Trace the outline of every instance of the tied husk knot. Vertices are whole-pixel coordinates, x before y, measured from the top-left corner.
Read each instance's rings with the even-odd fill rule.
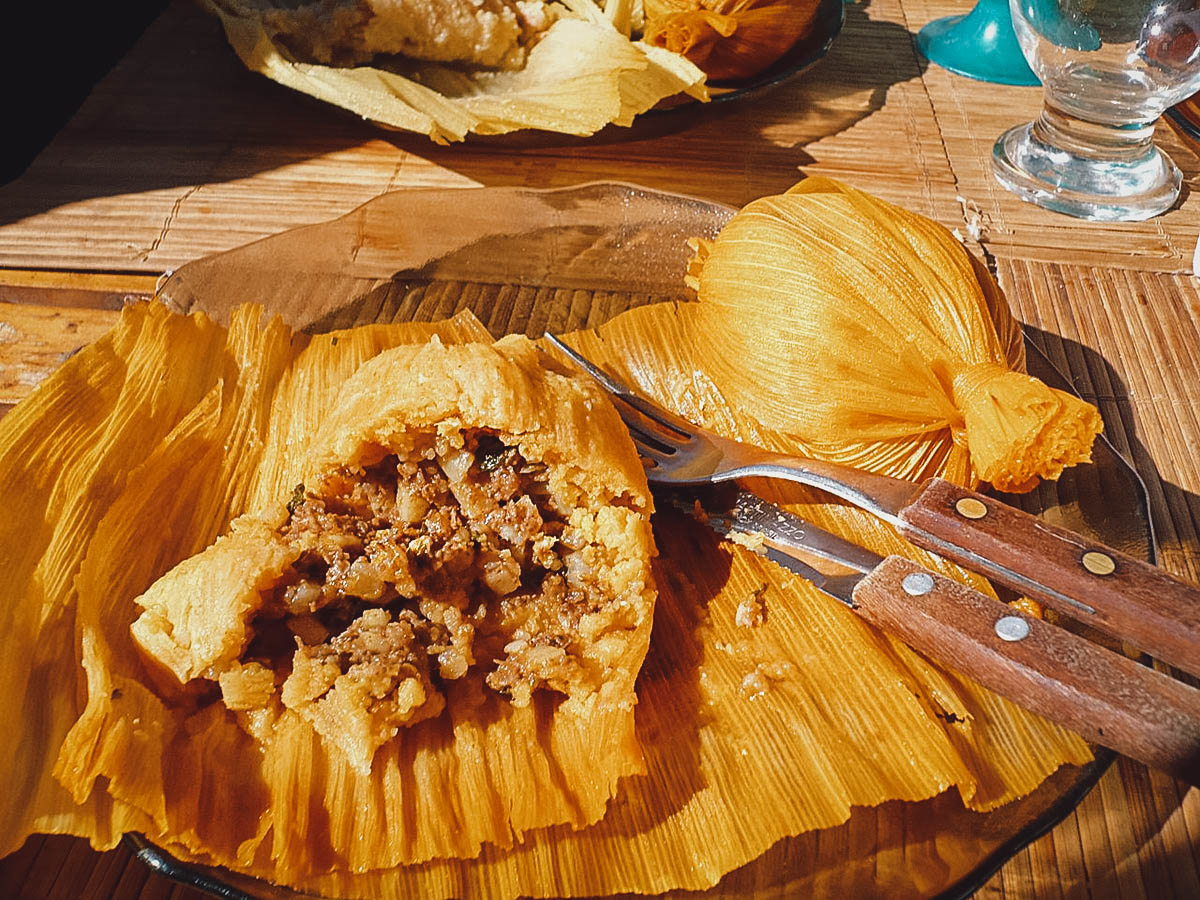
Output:
[[[953,378],[952,395],[954,404],[962,413],[964,424],[962,440],[970,453],[974,468],[979,478],[1006,492],[1024,492],[1033,489],[1041,478],[1056,479],[1068,465],[1090,461],[1091,441],[1103,426],[1095,407],[1028,376],[995,364],[983,363],[964,368]]]

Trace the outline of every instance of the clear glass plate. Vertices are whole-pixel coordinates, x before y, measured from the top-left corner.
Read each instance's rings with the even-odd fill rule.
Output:
[[[516,331],[532,336],[594,326],[635,305],[693,298],[683,284],[691,236],[714,236],[735,210],[707,201],[615,183],[598,183],[560,190],[501,188],[402,191],[384,195],[331,222],[296,229],[182,267],[166,281],[159,296],[179,312],[203,311],[223,322],[233,307],[250,299],[262,303],[295,328],[318,332],[365,323],[441,319],[469,307],[496,336]],[[1098,780],[1113,758],[1101,749],[1092,765],[1062,768],[1031,795],[987,814],[965,811],[954,792],[920,803],[890,802],[874,808],[857,808],[845,825],[781,841],[760,858],[726,876],[714,891],[722,896],[965,897],[978,888],[1004,861],[1065,817]],[[1136,557],[1155,561],[1145,488],[1130,465],[1102,438],[1094,448],[1094,464],[1069,471],[1060,481],[1010,501]],[[138,836],[128,837],[140,858],[168,877],[227,898],[294,898],[300,895],[236,873],[179,862]],[[1036,346],[1028,342],[1030,371],[1058,388],[1071,388]]]

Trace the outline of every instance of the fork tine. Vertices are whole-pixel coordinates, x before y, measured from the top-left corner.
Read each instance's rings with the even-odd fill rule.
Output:
[[[675,445],[680,443],[680,437],[640,411],[637,407],[630,403],[628,397],[614,395],[610,397],[618,414],[628,429],[633,433],[655,440],[658,444]]]
[[[674,432],[681,438],[686,439],[692,437],[696,430],[697,426],[680,417],[658,404],[639,395],[631,393],[621,398],[647,418],[661,426]]]
[[[641,396],[571,348],[555,336],[546,332],[545,338],[588,374],[598,381],[611,394],[626,402],[650,421],[676,432],[678,436],[685,439],[692,436],[696,426],[659,405]],[[622,418],[631,431],[635,426],[622,411]],[[620,413],[620,404],[616,404]]]
[[[633,395],[625,385],[602,370],[549,332],[545,332],[543,337],[563,353],[577,366],[599,382],[609,393],[624,397]]]
[[[669,461],[674,454],[673,450],[669,452],[665,451],[654,444],[643,440],[636,435],[631,435],[633,440],[634,445],[640,457],[651,462],[656,466],[660,466]]]

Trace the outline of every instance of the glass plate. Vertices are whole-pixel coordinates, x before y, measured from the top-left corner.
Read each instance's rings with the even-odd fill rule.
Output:
[[[237,304],[253,298],[297,328],[317,332],[366,323],[441,319],[469,307],[494,334],[558,332],[597,325],[634,305],[692,298],[683,283],[691,236],[714,236],[735,210],[712,202],[612,182],[547,191],[519,188],[402,191],[384,195],[331,222],[296,229],[181,267],[164,285],[159,296],[179,312],[204,311],[223,322]],[[726,876],[716,890],[721,896],[966,897],[1008,859],[1067,815],[1099,779],[1113,755],[1100,749],[1092,765],[1062,768],[1031,795],[985,815],[965,810],[954,791],[921,803],[890,802],[874,808],[856,808],[845,825],[781,841],[760,858]],[[1134,471],[1102,437],[1094,448],[1094,464],[1070,470],[1060,481],[1010,501],[1134,556],[1155,561],[1145,488]],[[170,878],[227,898],[293,898],[302,895],[224,870],[182,863],[137,836],[128,836],[139,858]],[[1028,339],[1030,371],[1059,388],[1071,387]]]

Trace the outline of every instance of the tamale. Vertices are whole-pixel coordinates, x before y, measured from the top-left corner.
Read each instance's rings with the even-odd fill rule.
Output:
[[[554,820],[580,825],[599,818],[620,777],[643,771],[631,710],[616,704],[559,716],[554,700],[539,695],[524,708],[459,684],[446,714],[408,729],[412,734],[375,754],[372,777],[363,776],[291,717],[280,722],[289,751],[268,756],[220,704],[180,708],[177,698],[146,687],[158,683],[142,662],[128,630],[137,615],[128,603],[174,564],[208,546],[233,517],[247,510],[256,485],[266,497],[288,496],[297,481],[296,454],[286,447],[326,417],[344,380],[362,361],[393,345],[431,335],[491,340],[475,320],[399,327],[373,327],[308,339],[274,325],[262,330],[250,308],[236,314],[229,333],[214,328],[216,344],[186,378],[204,388],[107,503],[86,541],[87,556],[64,603],[76,622],[75,664],[62,659],[67,680],[80,671],[82,704],[67,695],[55,721],[54,748],[39,745],[20,770],[44,799],[23,810],[13,827],[76,832],[75,818],[105,818],[104,826],[84,828],[99,846],[111,846],[123,830],[137,830],[166,845],[181,844],[191,856],[237,866],[255,861],[273,867],[276,882],[334,865],[360,871],[393,860],[476,854],[484,841],[506,846],[520,833]],[[173,409],[155,395],[171,359],[149,339],[165,324],[203,331],[204,320],[174,317],[153,306],[128,311],[114,337],[121,352],[159,359],[155,373],[130,366],[138,382],[127,390],[136,410]],[[69,369],[52,377],[43,395],[49,402],[77,381]],[[120,466],[121,446],[92,436],[94,451]],[[78,542],[76,518],[61,525]],[[110,352],[107,339],[95,347],[95,355]],[[283,410],[275,398],[297,398]],[[175,537],[147,542],[147,533]]]
[[[526,339],[512,336],[493,347],[481,345],[402,347],[381,354],[355,372],[314,439],[303,480],[288,503],[235,520],[230,533],[159,580],[135,602],[145,610],[131,628],[139,646],[181,684],[218,682],[225,706],[272,752],[280,715],[297,714],[366,776],[376,751],[402,728],[439,715],[448,700],[445,689],[478,666],[487,672],[485,684],[523,708],[540,687],[565,695],[559,715],[591,716],[592,708],[632,710],[634,679],[646,651],[654,599],[650,578],[649,495],[635,451],[612,408],[591,382],[542,367],[538,353]]]
[[[702,301],[691,311],[698,334],[723,335],[712,342],[707,370],[732,402],[757,405],[759,422],[799,439],[806,452],[870,469],[898,464],[916,472],[918,460],[943,460],[970,481],[986,481],[1005,491],[1027,491],[1041,478],[1056,478],[1066,466],[1088,461],[1091,444],[1103,425],[1094,407],[1022,374],[1024,348],[1019,327],[1008,313],[993,278],[943,226],[826,178],[809,178],[785,194],[754,201],[734,216],[711,245],[701,246],[692,276]],[[754,330],[733,324],[742,318],[755,322]]]
[[[489,0],[473,3],[441,0],[435,5],[400,2],[298,4],[298,9],[263,0],[204,0],[204,4],[220,18],[229,42],[245,66],[291,88],[352,111],[377,123],[425,134],[439,143],[463,139],[468,133],[497,134],[528,128],[588,136],[609,124],[625,125],[663,99],[682,92],[707,101],[704,73],[683,56],[630,38],[625,4],[611,4],[615,21],[591,0],[568,0],[548,6],[539,0]],[[387,55],[368,65],[336,65],[318,60],[340,57],[358,59],[389,46],[415,42],[424,44],[426,60]],[[478,35],[413,23],[414,17],[439,15],[452,19],[480,17]],[[475,57],[498,65],[470,65],[446,57]]]

